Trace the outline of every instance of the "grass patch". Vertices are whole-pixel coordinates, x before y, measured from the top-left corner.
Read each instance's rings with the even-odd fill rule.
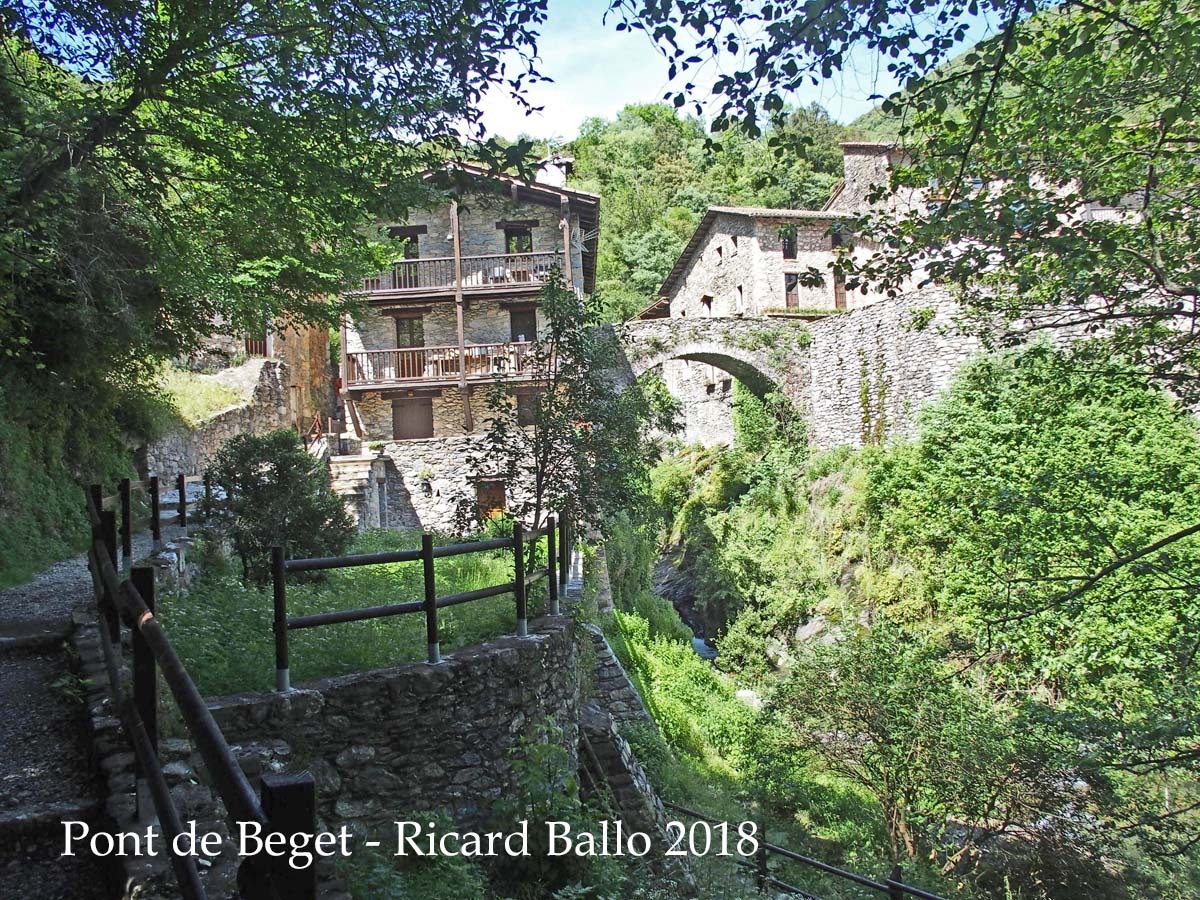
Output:
[[[167,366],[160,377],[160,386],[185,423],[191,426],[196,426],[224,409],[247,401],[249,396],[213,376]]]
[[[271,588],[244,584],[229,565],[211,563],[187,592],[164,597],[159,615],[203,695],[271,689],[274,681]],[[292,631],[289,638],[293,683],[423,660],[426,654],[424,615],[412,614]],[[288,612],[293,616],[398,603],[424,597],[420,561],[336,570],[320,581],[288,584]],[[508,593],[438,611],[443,653],[515,632],[515,598]],[[512,553],[503,550],[438,559],[436,569],[438,596],[483,588],[513,580]],[[351,549],[352,554],[419,548],[420,532],[379,530],[359,535]],[[530,590],[530,617],[540,614],[544,606],[544,591]],[[452,543],[452,539],[437,537],[436,544]]]

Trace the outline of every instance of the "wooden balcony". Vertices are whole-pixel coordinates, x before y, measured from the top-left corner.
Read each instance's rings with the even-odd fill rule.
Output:
[[[461,258],[463,293],[476,293],[484,291],[515,291],[535,289],[549,280],[553,272],[563,268],[562,251],[549,252],[486,255]],[[362,289],[369,295],[393,296],[440,294],[455,290],[455,262],[453,256],[396,261],[390,270],[364,280]]]
[[[460,382],[460,354],[457,346],[422,347],[353,352],[346,354],[347,367],[346,380],[348,388],[363,388],[403,384],[448,385]],[[468,344],[465,349],[465,372],[467,381],[488,381],[498,378],[528,377],[534,375],[531,342],[514,342],[501,344]]]

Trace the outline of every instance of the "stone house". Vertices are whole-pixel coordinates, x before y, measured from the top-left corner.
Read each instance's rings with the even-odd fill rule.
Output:
[[[544,284],[556,275],[585,297],[594,287],[600,197],[564,187],[570,159],[558,158],[545,162],[538,180],[528,183],[467,166],[456,166],[454,197],[389,227],[403,250],[390,269],[363,282],[364,314],[341,329],[341,396],[348,439],[331,463],[335,486],[355,511],[361,527],[420,527],[453,531],[463,507],[485,514],[508,507],[522,490],[470,464],[488,424],[487,393],[499,380],[510,386],[518,423],[530,415],[538,386],[527,361],[530,346],[546,322],[536,300]]]
[[[875,247],[856,238],[842,223],[869,208],[872,185],[884,185],[900,151],[887,143],[843,143],[845,177],[822,210],[805,210],[710,206],[665,279],[656,301],[640,313],[638,318],[787,317],[816,317],[868,306],[882,299],[882,295],[849,290],[832,267],[839,254],[869,254]],[[663,378],[673,395],[682,401],[685,409],[683,441],[706,444],[729,443],[733,437],[731,413],[732,376],[707,363],[671,359],[663,364]],[[823,274],[823,284],[814,284],[802,274],[814,269]]]

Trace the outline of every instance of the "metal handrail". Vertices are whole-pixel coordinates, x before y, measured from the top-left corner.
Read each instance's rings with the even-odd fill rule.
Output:
[[[896,878],[889,877],[883,881],[877,881],[854,872],[821,861],[767,841],[764,827],[756,862],[738,861],[738,865],[755,870],[761,884],[769,884],[794,895],[809,898],[814,896],[801,888],[782,881],[771,875],[767,867],[767,855],[773,853],[784,858],[852,882],[871,890],[887,894],[892,898],[899,898],[904,894],[925,900],[945,900],[940,896],[900,881]],[[664,807],[687,816],[712,824],[720,824],[722,820],[678,804],[662,801]]]
[[[271,561],[276,667],[276,690],[285,691],[291,689],[289,631],[416,613],[425,614],[429,663],[441,662],[441,656],[437,610],[508,593],[514,594],[516,602],[516,635],[523,637],[528,635],[527,597],[529,588],[544,579],[548,582],[549,615],[560,615],[559,597],[567,582],[566,550],[569,531],[565,520],[549,516],[544,525],[526,532],[519,521],[514,522],[513,536],[434,547],[432,534],[423,533],[421,550],[406,550],[332,557],[285,559],[282,547],[272,547]],[[369,607],[292,616],[288,615],[286,580],[288,572],[305,572],[419,561],[423,564],[424,599]],[[436,593],[434,564],[437,559],[498,549],[512,549],[515,576],[512,581],[440,597]],[[525,545],[547,538],[547,563],[544,568],[525,573]]]

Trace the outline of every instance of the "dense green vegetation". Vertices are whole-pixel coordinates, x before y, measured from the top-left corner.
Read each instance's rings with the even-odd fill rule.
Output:
[[[893,858],[933,889],[1012,897],[1189,897],[1196,892],[1197,783],[1193,766],[1199,721],[1195,653],[1200,613],[1192,586],[1200,572],[1200,543],[1185,538],[1119,566],[1126,556],[1194,521],[1200,446],[1192,417],[1138,380],[1081,373],[1058,354],[1038,347],[1019,355],[982,360],[969,366],[945,397],[924,414],[919,440],[808,457],[778,423],[765,441],[762,423],[773,421],[770,404],[739,396],[739,446],[670,456],[652,474],[662,524],[659,536],[633,528],[616,531],[608,553],[619,605],[610,634],[640,686],[665,738],[631,735],[666,795],[726,812],[754,800],[791,842],[882,875]],[[645,564],[656,539],[672,543],[695,582],[703,619],[722,650],[715,670],[690,652],[671,607],[650,596]],[[765,703],[758,714],[733,694],[752,687]]]

